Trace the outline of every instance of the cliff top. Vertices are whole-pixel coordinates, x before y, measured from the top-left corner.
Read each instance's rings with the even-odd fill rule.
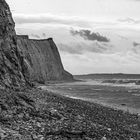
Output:
[[[49,41],[54,39],[50,37],[51,38],[43,39],[30,39],[28,35],[17,35],[17,38],[22,39],[26,39],[38,41],[47,41],[45,40]]]

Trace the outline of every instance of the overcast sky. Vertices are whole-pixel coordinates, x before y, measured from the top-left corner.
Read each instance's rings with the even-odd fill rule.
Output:
[[[23,13],[30,14],[49,13],[59,15],[74,16],[85,17],[92,18],[93,19],[97,17],[114,18],[123,18],[127,17],[136,18],[140,18],[140,0],[7,0],[7,1],[10,5],[12,10],[14,10],[14,13]]]
[[[28,34],[30,37],[39,39],[42,38],[53,37],[57,45],[61,55],[64,66],[67,70],[74,74],[92,73],[113,72],[136,73],[140,73],[140,0],[6,0],[9,4],[13,14],[14,19],[16,23],[16,30],[18,34]]]

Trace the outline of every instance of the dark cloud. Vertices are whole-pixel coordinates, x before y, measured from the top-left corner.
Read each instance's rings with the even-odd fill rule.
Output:
[[[80,31],[72,29],[71,28],[70,32],[73,36],[77,35],[85,39],[86,40],[95,41],[96,40],[100,42],[109,42],[109,39],[107,37],[103,36],[98,33],[91,32],[90,30],[78,30]]]
[[[134,42],[133,41],[133,46],[136,47],[136,46],[140,46],[140,43]]]
[[[134,48],[133,46],[132,51],[136,54],[140,54],[140,43],[134,42],[133,43]]]
[[[42,33],[42,37],[45,38],[46,38],[46,34],[44,33]]]

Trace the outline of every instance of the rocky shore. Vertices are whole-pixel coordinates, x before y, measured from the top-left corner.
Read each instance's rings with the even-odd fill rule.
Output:
[[[0,92],[0,138],[4,140],[65,140],[101,140],[105,139],[110,140],[139,140],[140,136],[139,134],[140,130],[140,122],[139,118],[137,114],[129,114],[128,112],[124,112],[119,110],[115,110],[110,108],[104,107],[100,105],[79,100],[72,99],[58,95],[57,94],[44,91],[38,89],[26,90],[18,92],[10,91],[6,91],[1,89]]]
[[[59,53],[55,44],[51,38],[44,40],[29,40],[27,36],[17,36],[15,30],[15,26],[10,9],[5,0],[0,0],[0,139],[3,140],[140,140],[140,123],[139,116],[135,114],[130,114],[126,112],[105,107],[97,104],[65,97],[50,92],[37,89],[33,87],[35,81],[43,84],[49,81],[64,81],[73,80],[73,76],[71,74],[64,70]]]

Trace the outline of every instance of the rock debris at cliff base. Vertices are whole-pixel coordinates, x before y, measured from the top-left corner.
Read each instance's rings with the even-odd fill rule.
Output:
[[[0,90],[0,135],[1,139],[6,140],[16,139],[21,140],[54,140],[58,139],[59,140],[100,140],[105,137],[109,140],[130,140],[131,137],[135,140],[138,140],[140,135],[139,136],[140,126],[140,122],[137,115],[133,115],[119,110],[112,110],[114,109],[104,107],[100,105],[72,99],[44,91],[35,89],[33,90],[27,90],[23,92],[15,92],[11,91],[7,92],[4,90]]]

